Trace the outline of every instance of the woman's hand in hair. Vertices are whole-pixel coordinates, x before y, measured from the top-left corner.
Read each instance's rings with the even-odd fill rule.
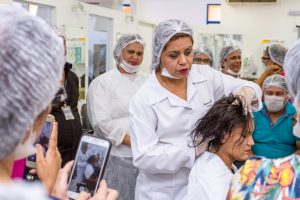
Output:
[[[46,188],[50,195],[52,191],[56,181],[59,171],[61,167],[61,157],[57,147],[57,139],[58,131],[57,122],[54,122],[52,126],[52,130],[48,147],[49,146],[45,156],[44,156],[43,152],[43,148],[42,146],[38,144],[36,145],[37,151],[36,160],[37,166],[36,171],[37,169],[37,174],[39,178]]]

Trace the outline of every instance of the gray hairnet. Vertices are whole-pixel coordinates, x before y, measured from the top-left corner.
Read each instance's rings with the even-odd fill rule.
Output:
[[[263,83],[262,89],[264,89],[262,90],[269,88],[267,87],[274,86],[280,88],[284,90],[288,93],[288,89],[286,81],[284,76],[277,74],[273,75],[272,75],[268,77],[267,77]]]
[[[268,49],[268,53],[270,57],[271,60],[275,63],[281,66],[283,66],[284,62],[285,54],[286,56],[287,49],[281,45],[277,44],[273,44],[271,45],[270,45]]]
[[[183,33],[193,37],[193,33],[192,30],[189,25],[182,21],[177,19],[170,19],[159,23],[155,29],[153,36],[153,40],[152,45],[153,49],[152,66],[155,69],[159,67],[161,54],[165,46],[170,40],[173,36],[179,33]]]
[[[139,34],[126,34],[122,36],[121,36],[118,41],[114,49],[113,56],[114,54],[114,58],[118,64],[119,63],[121,62],[121,55],[122,49],[123,49],[130,44],[137,42],[141,44],[144,48],[145,44],[142,38]]]
[[[196,48],[194,51],[194,56],[199,54],[203,54],[207,55],[210,59],[212,64],[213,64],[213,55],[211,50],[207,48]]]
[[[5,6],[0,8],[0,73],[0,136],[1,140],[0,147],[0,161],[13,152],[17,145],[21,140],[26,132],[32,126],[34,121],[41,112],[46,109],[54,97],[59,87],[59,80],[62,76],[64,60],[63,55],[63,44],[62,39],[55,34],[51,27],[42,20],[29,14],[29,13],[19,8]]]
[[[292,93],[295,97],[295,102],[297,102],[299,106],[300,104],[300,40],[299,40],[291,47],[290,47],[286,54],[284,64],[284,69],[286,80],[290,93]]]
[[[221,49],[220,56],[220,61],[224,61],[229,55],[230,54],[236,51],[241,51],[239,47],[234,45],[229,45],[231,46],[226,46]]]

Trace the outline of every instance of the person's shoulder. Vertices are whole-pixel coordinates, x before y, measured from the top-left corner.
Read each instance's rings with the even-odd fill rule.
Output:
[[[154,98],[157,93],[159,93],[159,89],[157,83],[155,79],[155,75],[153,72],[143,83],[135,94],[132,99],[132,101],[142,101],[145,103],[149,103],[149,99],[152,98]]]
[[[199,173],[203,174],[200,176],[212,176],[217,175],[219,171],[221,171],[228,170],[223,161],[215,154],[206,151],[199,157],[198,157],[196,161],[192,170],[196,172],[197,174]]]

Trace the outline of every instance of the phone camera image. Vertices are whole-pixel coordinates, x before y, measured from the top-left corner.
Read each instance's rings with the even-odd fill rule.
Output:
[[[70,179],[69,186],[68,190],[75,193],[79,193],[83,191],[93,194],[95,192],[100,176],[101,169],[107,153],[108,149],[102,146],[85,142],[81,142],[77,155],[76,162]]]

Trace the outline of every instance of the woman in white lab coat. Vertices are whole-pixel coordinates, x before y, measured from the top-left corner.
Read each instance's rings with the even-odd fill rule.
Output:
[[[94,79],[89,87],[87,98],[87,108],[89,119],[96,135],[101,136],[111,141],[113,145],[107,168],[106,167],[105,178],[109,186],[119,191],[123,200],[130,200],[134,198],[134,194],[136,178],[138,174],[138,169],[133,166],[132,161],[132,155],[130,146],[129,127],[129,104],[131,99],[138,89],[146,79],[148,75],[139,71],[143,59],[144,47],[144,43],[141,37],[137,34],[124,34],[118,41],[114,50],[114,57],[117,63],[117,67],[112,70],[101,75]]]
[[[261,92],[260,88],[254,83],[238,79],[221,73],[206,65],[202,67],[196,67],[192,71],[193,55],[193,47],[192,30],[187,24],[179,20],[167,20],[159,24],[154,31],[153,42],[153,55],[152,62],[153,72],[151,76],[144,84],[132,99],[130,106],[130,128],[131,144],[133,156],[133,163],[140,171],[137,179],[135,199],[140,200],[181,200],[186,192],[188,181],[188,176],[195,160],[195,148],[189,147],[188,143],[192,140],[189,136],[194,127],[195,122],[212,106],[215,101],[224,95],[228,95],[233,92],[237,95],[241,95],[245,101],[245,109],[249,108],[251,104],[255,102],[255,106],[259,107]]]
[[[235,160],[244,161],[251,155],[251,148],[254,143],[252,136],[254,128],[253,119],[251,114],[249,111],[245,112],[241,99],[237,96],[230,95],[229,97],[224,97],[217,101],[209,110],[198,122],[192,134],[193,142],[194,146],[199,146],[206,142],[207,145],[206,151],[197,158],[189,176],[189,180],[188,184],[187,193],[184,199],[187,200],[225,200],[229,191],[230,183],[234,173],[237,169],[233,163]]]

